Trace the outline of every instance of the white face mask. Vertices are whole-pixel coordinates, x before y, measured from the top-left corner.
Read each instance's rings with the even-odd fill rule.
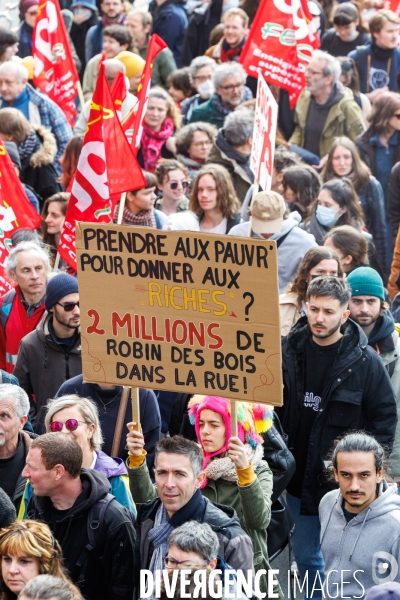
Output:
[[[210,98],[213,94],[215,90],[214,86],[211,80],[207,80],[205,81],[200,83],[197,87],[199,93],[202,98]]]

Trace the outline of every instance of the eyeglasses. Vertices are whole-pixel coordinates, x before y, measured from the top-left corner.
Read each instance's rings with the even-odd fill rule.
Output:
[[[182,185],[182,188],[185,189],[189,187],[189,182],[187,181],[180,181],[182,182],[175,181],[171,181],[173,182],[169,182],[169,185],[172,190],[174,190],[178,189],[178,185]]]
[[[212,144],[212,141],[210,140],[206,141],[202,141],[190,144],[193,145],[195,147],[197,147],[208,146]]]
[[[63,428],[63,425],[65,424],[66,429],[69,431],[75,431],[78,427],[80,422],[81,423],[85,423],[85,421],[79,421],[75,419],[69,419],[64,423],[60,422],[58,421],[54,421],[50,424],[50,428],[52,432],[61,432]]]
[[[167,555],[162,557],[164,563],[167,568],[171,568],[173,569],[180,565],[185,563],[189,561],[187,559],[183,561],[178,561],[172,557],[171,557]],[[205,560],[201,561],[206,565],[209,564],[209,561]]]
[[[222,89],[226,91],[231,92],[235,90],[236,89],[240,89],[244,87],[244,83],[241,83],[232,85],[224,86],[218,86]]]
[[[77,302],[70,302],[63,304],[62,304],[58,302],[56,303],[60,306],[66,311],[64,312],[72,312],[76,305],[77,306],[79,307],[79,301]]]

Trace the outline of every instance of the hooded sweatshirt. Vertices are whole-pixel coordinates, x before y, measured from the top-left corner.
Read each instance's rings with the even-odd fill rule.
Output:
[[[397,494],[397,487],[382,480],[379,486],[377,499],[347,523],[342,507],[343,503],[343,497],[339,490],[331,491],[322,498],[319,508],[319,516],[321,524],[321,548],[325,564],[326,588],[326,597],[337,597],[341,584],[341,574],[343,571],[343,581],[348,582],[343,585],[343,597],[355,597],[362,598],[375,583],[373,576],[381,578],[386,575],[377,570],[389,558],[381,552],[390,553],[400,566],[400,498]]]

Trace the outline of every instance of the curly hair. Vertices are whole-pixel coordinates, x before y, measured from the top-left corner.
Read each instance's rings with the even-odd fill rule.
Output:
[[[306,299],[306,294],[308,286],[307,280],[311,269],[324,260],[336,260],[338,267],[337,269],[339,277],[343,277],[342,269],[340,264],[340,260],[336,252],[331,248],[323,246],[319,246],[309,249],[304,256],[293,281],[286,291],[285,293],[289,293],[293,292],[298,294],[298,304],[300,308],[302,304]]]
[[[74,600],[78,600],[81,596],[79,590],[72,584],[67,575],[63,565],[63,559],[61,547],[57,540],[55,540],[47,524],[34,520],[24,520],[24,521],[12,523],[9,527],[1,529],[0,534],[0,556],[20,556],[37,558],[39,562],[39,574],[45,574],[57,576],[70,585],[74,593]],[[1,600],[5,600],[9,597],[8,590],[3,579],[1,569],[0,570],[0,583],[2,591]]]
[[[220,165],[211,163],[206,165],[199,170],[194,180],[190,198],[190,202],[189,209],[193,212],[200,218],[203,216],[203,211],[199,205],[198,196],[198,188],[201,177],[205,175],[212,175],[216,185],[218,207],[224,218],[230,219],[234,217],[236,212],[240,209],[240,203],[234,189],[230,175],[226,168]]]
[[[217,128],[210,123],[200,122],[196,122],[185,125],[177,134],[175,139],[176,143],[177,153],[187,157],[189,156],[189,149],[191,144],[193,140],[194,134],[198,131],[202,132],[208,135],[211,142],[212,142],[217,133]]]

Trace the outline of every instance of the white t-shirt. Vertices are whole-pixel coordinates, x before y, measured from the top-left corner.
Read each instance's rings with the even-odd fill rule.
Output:
[[[207,233],[221,233],[226,234],[227,226],[227,218],[224,218],[218,225],[213,228],[209,229],[207,229],[203,228],[202,224],[200,222],[200,231]]]

